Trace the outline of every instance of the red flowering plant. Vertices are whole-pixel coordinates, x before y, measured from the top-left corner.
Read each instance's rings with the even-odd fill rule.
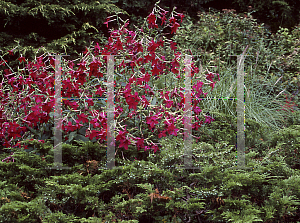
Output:
[[[166,89],[157,95],[151,88],[154,88],[153,79],[160,79],[162,75],[171,74],[177,74],[178,83],[182,83],[180,68],[184,63],[181,52],[175,52],[177,48],[174,42],[166,39],[164,41],[149,37],[149,32],[158,27],[156,23],[156,13],[160,14],[161,24],[166,24],[166,11],[155,5],[153,11],[149,16],[147,20],[149,26],[136,32],[127,30],[128,21],[118,30],[112,30],[108,42],[102,50],[97,42],[94,48],[94,53],[91,48],[86,48],[83,59],[78,64],[78,68],[75,72],[73,61],[68,61],[68,68],[62,69],[62,77],[66,76],[67,80],[62,80],[62,97],[69,98],[84,98],[84,109],[76,102],[71,102],[63,99],[63,109],[68,111],[62,121],[64,134],[78,130],[89,122],[89,127],[86,136],[91,140],[95,137],[103,142],[107,136],[107,119],[104,111],[94,109],[87,109],[96,107],[94,101],[90,99],[94,95],[102,96],[106,90],[106,86],[102,86],[101,83],[93,85],[89,83],[95,79],[105,81],[103,75],[106,69],[107,57],[95,58],[99,55],[122,55],[122,51],[132,55],[130,62],[122,61],[119,67],[126,84],[124,89],[116,81],[122,81],[118,76],[114,82],[116,90],[116,107],[115,116],[117,124],[116,128],[117,135],[116,140],[120,143],[119,147],[127,149],[131,143],[135,143],[137,149],[145,148],[143,150],[153,149],[155,153],[159,148],[159,142],[152,142],[164,136],[180,134],[183,116],[184,96],[182,87],[171,90]],[[45,69],[45,64],[41,55],[36,62],[29,62],[26,66],[30,77],[25,80],[22,76],[9,78],[12,74],[10,69],[4,70],[8,83],[13,89],[9,92],[0,91],[2,98],[0,112],[0,123],[1,127],[0,138],[4,139],[4,146],[11,146],[13,141],[23,133],[43,125],[52,121],[50,115],[53,109],[55,92],[54,87],[54,74],[49,75]],[[127,129],[128,125],[123,123],[129,121],[130,128],[134,124],[131,119],[135,115],[146,117],[146,124],[153,134],[144,139],[142,132],[138,132],[139,136],[133,136]],[[202,90],[203,82],[198,81],[192,88],[193,104],[192,108],[194,113],[198,115],[202,110],[195,105],[202,99],[198,98],[207,95]],[[185,15],[172,11],[169,21],[169,25],[175,34],[179,25],[174,16],[179,17],[181,21]],[[174,52],[175,58],[168,64],[159,52],[160,48],[166,48],[170,53]],[[19,116],[15,119],[7,117],[9,113],[9,106],[22,105],[16,108]],[[203,121],[196,117],[196,121],[191,127],[196,130],[203,125]],[[206,78],[213,90],[215,83],[212,78],[216,75],[209,73]],[[199,73],[199,69],[192,62],[191,67],[191,77]],[[149,107],[150,101],[154,106],[153,111],[147,113],[144,109]],[[209,116],[204,115],[206,124],[214,120]],[[50,63],[54,68],[55,60],[50,56]],[[75,120],[76,125],[67,120],[69,116]],[[70,115],[80,111],[76,118]],[[131,113],[123,114],[127,110],[129,111],[133,109]],[[156,106],[155,99],[161,106]],[[131,68],[129,73],[125,68]],[[133,88],[138,91],[133,93]],[[121,20],[117,15],[117,21]],[[65,134],[64,140],[68,139]],[[89,73],[88,80],[85,79]],[[107,24],[112,20],[107,20]],[[64,69],[69,69],[68,73]],[[129,57],[123,54],[127,59]],[[150,73],[146,69],[150,69]]]

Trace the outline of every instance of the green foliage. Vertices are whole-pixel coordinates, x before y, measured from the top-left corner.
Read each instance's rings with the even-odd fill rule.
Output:
[[[222,13],[217,12],[213,14],[203,13],[198,13],[199,19],[195,24],[188,15],[183,26],[179,28],[178,33],[172,39],[179,44],[179,48],[183,51],[187,51],[194,56],[194,61],[200,68],[200,73],[211,72],[216,72],[220,74],[221,81],[216,84],[212,93],[208,93],[207,98],[214,98],[227,97],[229,98],[236,97],[236,57],[231,55],[236,55],[240,54],[247,48],[246,52],[247,56],[244,63],[245,71],[246,117],[257,120],[261,124],[266,124],[274,129],[282,128],[282,117],[288,117],[295,124],[297,116],[290,113],[282,112],[282,107],[285,103],[283,92],[288,92],[289,96],[295,95],[292,102],[299,103],[299,97],[296,95],[300,85],[298,68],[300,63],[297,54],[299,47],[299,29],[297,25],[292,31],[282,28],[275,34],[271,33],[254,19],[249,12],[246,17],[241,17],[229,10]],[[200,105],[210,112],[216,109],[231,115],[237,115],[234,113],[236,105],[234,101],[226,101],[206,100]],[[267,117],[262,114],[269,113]]]
[[[250,0],[233,0],[232,3],[234,7],[239,9],[240,12],[245,12],[249,10],[248,6],[252,5],[252,10],[255,10],[254,14],[256,18],[258,18],[264,22],[267,21],[273,31],[275,31],[281,27],[290,28],[296,25],[300,21],[299,12],[299,6],[298,1],[292,0],[268,0],[261,2]]]
[[[298,150],[300,146],[299,111],[292,115],[286,112],[286,128],[276,130],[258,118],[258,114],[254,112],[245,118],[245,153],[246,165],[252,169],[232,169],[236,164],[236,115],[232,112],[235,108],[235,102],[221,101],[222,106],[217,106],[215,102],[206,102],[202,105],[209,104],[202,110],[209,111],[215,121],[192,132],[199,138],[192,141],[192,165],[200,169],[184,169],[185,144],[181,135],[158,139],[163,148],[155,154],[151,151],[139,151],[132,145],[125,151],[116,144],[115,169],[106,169],[106,146],[95,140],[89,140],[85,135],[86,128],[67,134],[68,138],[62,145],[62,154],[63,166],[72,168],[66,170],[46,169],[54,166],[53,137],[51,125],[47,124],[31,129],[30,135],[25,135],[22,145],[28,145],[28,151],[23,148],[1,148],[0,161],[13,152],[14,162],[0,162],[0,222],[152,222],[296,222],[300,216],[299,201],[300,197],[299,158]],[[220,69],[221,86],[216,86],[216,94],[207,97],[235,96],[234,81],[229,78],[236,68],[236,59],[227,58],[229,54],[239,54],[249,44],[247,54],[259,52],[258,59],[249,57],[247,64],[254,63],[255,78],[245,77],[247,91],[255,92],[246,95],[246,116],[252,107],[251,103],[264,107],[263,97],[274,100],[284,88],[291,92],[297,88],[297,81],[292,78],[284,77],[276,84],[283,71],[292,76],[299,67],[299,59],[296,55],[299,38],[299,26],[291,32],[283,28],[276,34],[272,35],[250,18],[241,19],[232,13],[217,14],[203,14],[198,24],[194,25],[191,18],[187,16],[185,25],[174,38],[180,45],[181,49],[189,48],[193,54],[204,53],[201,60],[204,67],[219,65]],[[47,8],[56,3],[48,2],[37,3],[30,2],[27,7],[35,8],[35,16],[43,16],[41,4]],[[11,3],[11,10],[29,10],[16,3]],[[83,2],[72,1],[77,7],[86,10]],[[61,2],[62,8],[69,7],[69,2]],[[234,67],[223,73],[222,69],[230,66]],[[36,136],[36,140],[28,140],[32,135]],[[268,111],[277,118],[270,107]],[[46,140],[44,144],[37,141],[42,139]],[[268,80],[264,80],[259,76],[266,76]],[[171,85],[170,77],[166,84]],[[260,112],[265,116],[269,113]],[[252,70],[246,70],[249,75]],[[131,127],[136,123],[131,122]],[[163,81],[159,84],[163,87]]]
[[[0,185],[1,199],[0,213],[2,222],[38,222],[42,219],[47,222],[98,222],[118,220],[123,221],[140,222],[150,218],[152,222],[161,221],[176,222],[196,222],[200,219],[205,222],[251,222],[282,221],[284,217],[291,222],[298,217],[300,191],[299,184],[299,170],[294,169],[285,161],[294,155],[287,152],[283,154],[274,141],[279,144],[288,138],[297,140],[298,126],[291,127],[283,132],[273,133],[265,137],[262,152],[255,148],[246,148],[246,165],[254,168],[249,170],[237,170],[229,169],[235,165],[235,143],[230,143],[230,138],[226,139],[226,132],[233,128],[230,116],[220,114],[216,116],[216,122],[224,123],[220,130],[215,127],[208,131],[213,136],[218,135],[219,143],[209,138],[198,142],[193,139],[192,148],[192,158],[193,166],[201,168],[197,170],[187,170],[183,168],[184,146],[183,140],[179,137],[165,138],[161,139],[163,149],[155,154],[149,152],[147,158],[142,160],[130,161],[131,153],[123,153],[118,149],[116,157],[116,166],[121,168],[109,170],[105,169],[106,161],[106,148],[97,143],[74,141],[72,145],[62,144],[64,166],[70,166],[71,170],[50,170],[45,168],[53,165],[53,153],[48,142],[40,147],[36,143],[36,148],[28,153],[15,148],[10,148],[14,153],[15,162],[1,162],[0,178],[4,180]],[[249,130],[257,128],[257,132],[249,132],[253,140],[260,138],[263,131],[262,127],[255,122],[249,121]],[[2,153],[1,159],[7,157],[9,153]],[[44,160],[40,157],[43,152],[46,156]],[[297,146],[296,141],[293,145]]]
[[[297,25],[300,21],[299,10],[299,5],[297,0],[267,0],[263,1],[247,0],[214,0],[201,6],[205,9],[211,8],[209,9],[216,11],[220,11],[226,9],[234,9],[240,16],[244,16],[248,12],[252,12],[254,17],[261,23],[265,23],[272,31],[275,32],[282,27],[286,28],[291,29]]]
[[[272,146],[280,149],[282,156],[286,156],[285,161],[286,159],[286,163],[294,167],[299,167],[300,165],[300,158],[299,151],[298,151],[300,147],[300,125],[293,125],[286,128],[277,132],[277,134],[273,136],[271,147]]]
[[[0,19],[5,21],[0,29],[0,39],[2,54],[6,60],[10,61],[9,63],[13,70],[17,70],[19,63],[15,60],[22,55],[31,62],[37,53],[40,55],[47,52],[72,55],[67,58],[71,60],[77,59],[78,54],[85,50],[84,46],[88,43],[97,40],[100,44],[104,39],[104,34],[107,35],[107,29],[104,29],[105,18],[112,13],[127,13],[113,4],[109,0],[95,1],[24,1],[21,3],[11,2],[0,0]],[[15,56],[7,55],[10,49],[14,49]]]

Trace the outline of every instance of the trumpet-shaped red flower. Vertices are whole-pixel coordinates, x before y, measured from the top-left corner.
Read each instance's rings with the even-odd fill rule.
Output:
[[[180,25],[176,22],[171,26],[171,34],[176,33],[177,30]]]
[[[137,142],[136,145],[138,149],[138,150],[142,148],[145,148],[144,141],[144,139],[140,138],[136,138]]]
[[[158,124],[157,117],[157,115],[153,115],[155,116],[148,117],[146,118],[146,122],[149,126],[150,125],[151,128],[154,128],[154,125],[157,124]]]
[[[106,24],[106,25],[108,29],[108,22],[110,22],[110,18],[106,18],[106,22],[103,23]]]
[[[125,126],[125,131],[120,131],[119,134],[116,138],[117,141],[120,141],[120,147],[126,148],[124,149],[127,150],[128,150],[128,145],[132,144],[131,143],[128,139],[127,140],[126,133],[128,133],[126,129],[126,128]]]
[[[178,13],[178,14],[181,19],[181,24],[184,17],[185,17],[182,13]]]
[[[113,47],[117,50],[123,50],[123,48],[122,41],[121,43],[119,36],[117,39],[116,45],[115,43]]]
[[[94,62],[93,60],[89,66],[90,67],[89,76],[93,76],[91,75],[98,77],[103,77],[103,73],[99,72],[98,69],[98,68],[102,66],[101,62],[96,60],[94,60]]]
[[[9,50],[8,53],[9,51],[9,55],[14,55],[13,50]]]
[[[152,13],[148,16],[147,20],[150,28],[155,28],[153,27],[158,28],[158,25],[156,23],[156,16]]]
[[[23,57],[18,58],[20,64],[22,61],[25,62],[25,57],[21,56]]]
[[[161,26],[164,24],[166,24],[166,20],[167,20],[165,16],[165,14],[163,14],[162,18],[161,16],[162,23],[161,21]]]

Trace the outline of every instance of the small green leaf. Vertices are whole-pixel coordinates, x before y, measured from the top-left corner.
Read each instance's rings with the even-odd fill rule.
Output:
[[[70,133],[68,141],[71,142],[77,134],[77,132],[75,131]]]
[[[151,105],[155,105],[157,101],[156,97],[154,97],[151,103]]]
[[[82,134],[80,135],[85,135],[86,133],[87,128],[83,126],[84,127],[81,127],[78,131],[78,133]]]
[[[89,141],[89,138],[87,137],[85,137],[82,135],[77,134],[75,138],[75,140],[81,141],[79,140],[81,140],[85,142]]]

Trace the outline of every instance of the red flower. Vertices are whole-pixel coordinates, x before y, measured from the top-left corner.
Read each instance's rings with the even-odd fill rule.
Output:
[[[83,54],[86,54],[89,55],[89,53],[87,48],[86,46],[85,52],[84,50]],[[87,53],[88,53],[88,54],[87,54]]]
[[[158,25],[156,23],[156,16],[152,13],[148,16],[147,20],[150,28],[154,28],[152,27],[158,28]]]
[[[100,61],[96,60],[95,60],[93,61],[92,61],[90,65],[87,67],[90,67],[89,76],[93,75],[97,77],[103,77],[103,73],[102,73],[98,71],[99,65],[101,68],[102,64]]]
[[[130,145],[131,144],[129,140],[127,138],[123,141],[121,141],[120,146],[121,147],[125,148],[125,150],[128,150],[128,145]]]
[[[95,137],[97,138],[95,139],[99,139],[99,135],[101,135],[101,131],[93,130],[89,131],[91,132],[89,136],[90,141],[91,140]]]
[[[82,121],[83,123],[87,123],[90,121],[86,118],[88,117],[83,113],[79,115],[77,115],[78,119],[78,122]]]
[[[109,18],[106,18],[106,22],[103,23],[107,25],[107,29],[108,27],[108,23],[109,21],[110,23]]]
[[[164,131],[160,132],[158,136],[159,138],[166,137],[166,133],[165,135],[166,131],[165,129]]]
[[[151,148],[155,151],[153,152],[156,153],[158,149],[158,146],[157,145],[153,145]]]
[[[77,129],[76,126],[73,126],[71,121],[70,120],[67,126],[64,126],[64,130],[68,132],[73,131],[75,131]]]
[[[210,124],[211,122],[215,120],[215,119],[210,116],[205,116],[205,120],[206,118],[205,123],[206,123]]]
[[[152,70],[151,69],[152,75],[152,76],[157,75],[160,73],[160,69],[157,68],[157,66],[156,64]]]
[[[180,25],[176,22],[175,23],[172,27],[171,25],[171,34],[174,33],[176,33],[177,30]]]
[[[143,47],[141,43],[137,43],[134,48],[134,52],[135,50],[138,54],[138,52],[143,52]]]
[[[168,108],[172,107],[173,103],[173,101],[171,100],[165,100],[165,102],[163,103],[165,103],[167,108]]]
[[[126,128],[125,126],[125,131],[120,131],[119,134],[116,138],[117,141],[120,141],[120,147],[126,148],[124,149],[127,150],[128,150],[128,145],[131,144],[130,142],[126,137],[126,133],[128,133],[126,129]]]
[[[154,125],[157,124],[158,124],[157,117],[158,116],[153,116],[151,117],[147,117],[146,119],[146,123],[150,125],[152,129],[153,127],[154,129]]]
[[[164,41],[161,39],[156,43],[162,47],[164,46]]]
[[[171,42],[171,46],[170,44],[171,49],[175,51],[177,49],[176,45],[178,44],[172,41]]]
[[[182,21],[185,16],[181,13],[178,14],[181,19],[181,24],[182,22]]]
[[[167,20],[164,14],[162,18],[161,17],[162,22],[161,25],[165,24],[166,22],[165,21]]]
[[[196,122],[192,125],[192,129],[193,128],[197,131],[199,127],[201,127],[203,125],[203,121],[201,120],[200,122]]]
[[[106,90],[103,90],[100,86],[95,93],[96,94],[100,95],[101,97],[105,91]]]
[[[172,25],[175,24],[176,23],[176,19],[173,17],[172,16],[169,20],[169,21]],[[172,24],[172,23],[173,23],[174,24]]]
[[[21,56],[23,57],[21,57],[18,59],[21,64],[22,61],[25,62],[25,57]]]
[[[68,63],[69,68],[73,69],[74,65],[75,64],[71,61],[69,62]],[[52,59],[50,62],[53,61]]]
[[[137,145],[138,150],[141,148],[145,148],[144,143],[144,139],[140,138],[137,138],[136,147]]]
[[[138,94],[136,91],[134,95],[130,95],[129,97],[126,97],[126,101],[129,106],[129,110],[130,109],[132,108],[136,110],[138,104],[140,100],[138,96]]]
[[[117,38],[117,41],[115,45],[114,43],[114,48],[116,48],[116,50],[123,50],[122,41],[121,43],[120,38]]]
[[[151,52],[153,54],[157,47],[159,47],[159,44],[156,43],[152,40],[149,47],[147,48],[149,52],[150,50],[150,54]]]
[[[8,53],[9,51],[9,55],[14,55],[13,50],[9,50]]]
[[[6,60],[5,61],[1,61],[0,64],[1,65],[5,66],[5,62],[9,62]]]

